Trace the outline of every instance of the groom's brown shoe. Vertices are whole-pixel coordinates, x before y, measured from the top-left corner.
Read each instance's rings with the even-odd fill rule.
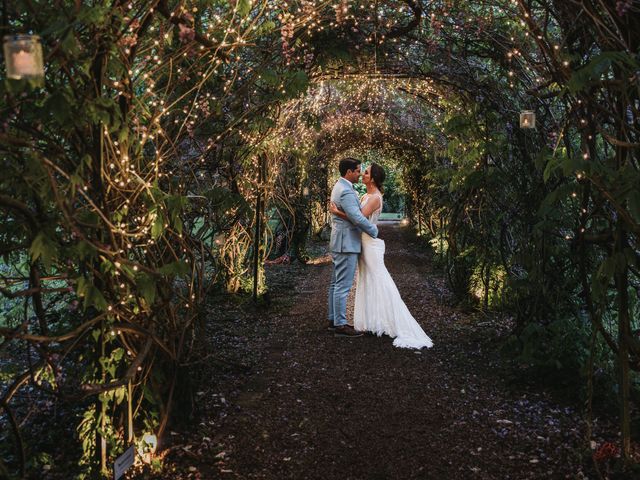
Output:
[[[340,325],[342,326],[337,326],[335,329],[335,336],[346,337],[359,337],[363,335],[363,333],[359,331],[357,331],[350,325]]]

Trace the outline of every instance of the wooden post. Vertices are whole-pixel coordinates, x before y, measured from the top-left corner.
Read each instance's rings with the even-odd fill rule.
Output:
[[[259,253],[261,242],[261,234],[262,224],[261,226],[263,204],[262,191],[265,178],[265,172],[266,168],[264,155],[260,160],[259,174],[256,203],[256,216],[255,225],[253,271],[254,269],[253,288],[253,301],[257,303],[258,293],[259,267]]]
[[[618,315],[618,331],[619,349],[618,353],[620,392],[620,412],[622,440],[622,456],[626,468],[629,464],[631,457],[631,411],[630,407],[631,397],[631,378],[629,356],[629,339],[631,335],[631,319],[629,313],[628,274],[628,268],[625,263],[624,267],[616,266],[615,283],[617,291]],[[626,233],[622,221],[618,220],[617,225],[615,254],[622,255],[627,243]]]
[[[445,258],[443,245],[444,227],[444,216],[441,212],[440,216],[439,229],[438,235],[439,237],[440,250],[439,248],[440,261],[444,264],[444,260]]]
[[[127,389],[127,398],[128,402],[127,409],[127,421],[128,423],[127,428],[127,445],[131,445],[134,439],[133,430],[133,411],[132,402],[133,404],[132,392],[133,392],[131,379],[130,381],[129,379]]]
[[[100,466],[100,471],[102,475],[108,475],[107,464],[107,440],[105,435],[106,427],[107,401],[103,395],[98,395],[97,399],[100,415],[99,421],[100,429],[97,433],[98,448],[96,449],[98,453]],[[99,324],[101,325],[100,342],[100,359],[104,359],[106,355],[106,332],[104,320]],[[101,365],[101,383],[106,385],[106,369],[103,363],[99,362]]]

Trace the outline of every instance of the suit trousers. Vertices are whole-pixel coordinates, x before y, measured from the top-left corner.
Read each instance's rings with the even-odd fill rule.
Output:
[[[346,253],[332,252],[333,268],[328,296],[328,318],[336,326],[347,325],[346,309],[348,294],[353,284],[359,253]]]

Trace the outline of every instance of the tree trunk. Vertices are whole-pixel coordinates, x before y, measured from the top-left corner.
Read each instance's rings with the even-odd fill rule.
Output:
[[[628,284],[628,269],[625,262],[624,268],[616,268],[615,281],[617,291],[618,309],[618,324],[619,346],[618,358],[619,366],[620,416],[622,439],[622,452],[625,464],[629,465],[631,452],[630,411],[630,377],[629,354],[629,339],[631,335],[631,327],[629,309]],[[618,219],[616,238],[617,247],[615,251],[617,255],[622,255],[626,244],[626,234],[622,220]]]

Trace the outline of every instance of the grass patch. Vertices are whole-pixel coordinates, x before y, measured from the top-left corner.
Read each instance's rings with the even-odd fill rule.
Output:
[[[401,220],[405,217],[402,213],[398,213],[384,212],[386,213],[381,213],[379,217],[379,220]]]

